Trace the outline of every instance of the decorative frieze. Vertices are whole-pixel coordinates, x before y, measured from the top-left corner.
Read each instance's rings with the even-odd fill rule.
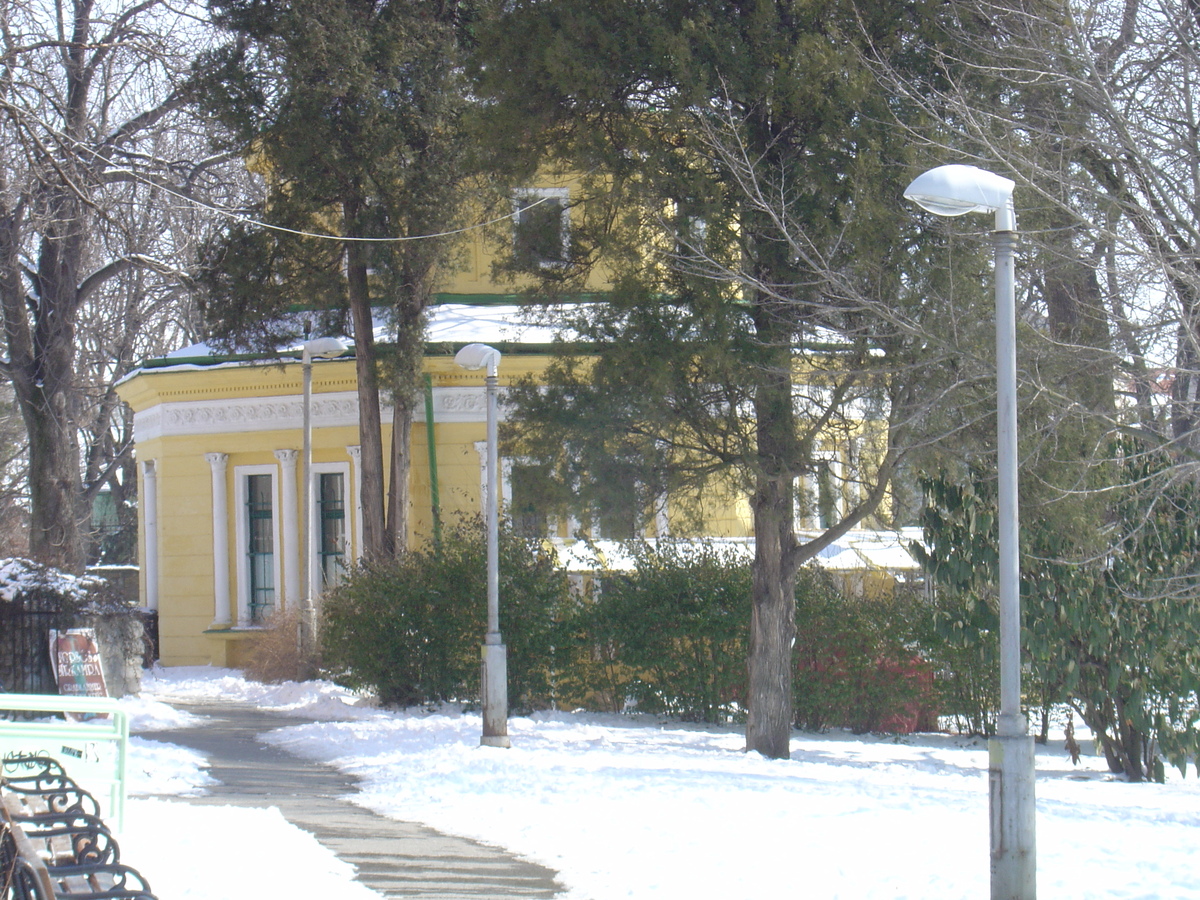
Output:
[[[135,434],[139,442],[161,437],[298,429],[303,427],[302,398],[297,396],[276,398],[237,398],[165,403],[135,414]],[[483,422],[486,418],[486,392],[481,385],[468,387],[434,387],[434,415],[437,422]],[[358,422],[358,400],[355,392],[317,394],[312,401],[312,423],[314,428],[356,426]],[[425,422],[424,403],[417,403],[414,421]],[[381,410],[383,421],[390,424],[392,411],[385,401]],[[500,405],[500,419],[504,418],[503,404]]]
[[[436,421],[486,421],[487,402],[485,389],[481,387],[434,388],[434,413]],[[424,420],[424,412],[421,408],[419,418],[420,422]]]

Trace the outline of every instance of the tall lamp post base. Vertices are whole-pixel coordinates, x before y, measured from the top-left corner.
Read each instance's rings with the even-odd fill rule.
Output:
[[[316,668],[314,664],[317,644],[317,615],[314,602],[311,597],[307,597],[300,603],[298,627],[299,670],[296,675],[303,679],[309,679],[316,676]]]
[[[481,687],[483,715],[481,746],[488,746],[506,748],[512,747],[507,732],[507,667],[506,646],[499,643],[486,643],[482,648]]]
[[[1034,793],[1034,741],[1033,736],[1023,735],[999,735],[989,740],[990,843],[991,859],[991,900],[1033,900],[1036,894],[1035,802]]]

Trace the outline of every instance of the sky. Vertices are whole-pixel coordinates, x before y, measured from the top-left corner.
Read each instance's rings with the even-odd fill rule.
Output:
[[[140,696],[125,699],[135,732],[176,727],[196,720],[171,703],[211,699],[245,703],[320,720],[281,728],[261,737],[297,755],[330,763],[361,780],[353,801],[376,811],[497,845],[559,871],[564,900],[755,898],[769,895],[823,898],[976,898],[988,896],[987,763],[985,741],[955,735],[869,736],[794,733],[790,760],[770,760],[746,752],[739,728],[688,725],[646,716],[555,711],[510,720],[511,750],[479,746],[480,716],[457,709],[387,711],[327,681],[264,687],[227,668],[193,667],[147,671]],[[211,782],[202,757],[184,748],[133,737],[130,755],[130,793],[121,856],[144,873],[161,900],[258,900],[262,897],[368,899],[379,895],[352,881],[352,872],[310,836],[286,822],[277,810],[188,805]],[[1037,810],[1038,891],[1043,897],[1200,899],[1195,859],[1200,837],[1200,781],[1172,770],[1165,785],[1129,784],[1111,776],[1087,739],[1082,763],[1073,766],[1058,734],[1038,752]],[[264,871],[262,859],[286,859],[289,865]],[[229,840],[250,833],[254,841]]]

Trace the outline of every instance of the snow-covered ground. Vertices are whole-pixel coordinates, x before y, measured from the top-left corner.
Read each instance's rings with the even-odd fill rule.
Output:
[[[279,729],[265,738],[299,755],[332,763],[363,780],[356,802],[379,812],[499,845],[557,870],[571,900],[749,898],[768,896],[827,898],[980,898],[988,895],[987,763],[984,743],[943,734],[899,738],[796,734],[790,761],[771,761],[743,752],[739,730],[667,724],[656,719],[557,712],[510,720],[511,750],[479,747],[480,718],[454,710],[393,712],[374,710],[330,683],[269,687],[247,682],[236,671],[190,667],[146,673],[142,697],[126,700],[137,731],[170,727],[190,717],[168,705],[174,700],[236,700],[323,720]],[[132,792],[122,844],[123,856],[143,871],[162,900],[247,900],[268,897],[362,899],[379,896],[349,880],[349,869],[275,811],[187,805],[186,796],[205,789],[204,760],[181,748],[135,738],[131,752]],[[1045,898],[1200,898],[1195,862],[1200,840],[1200,782],[1171,771],[1167,785],[1133,785],[1109,778],[1101,759],[1090,755],[1074,768],[1058,740],[1039,750],[1037,793],[1038,888]],[[267,884],[261,862],[285,859]]]

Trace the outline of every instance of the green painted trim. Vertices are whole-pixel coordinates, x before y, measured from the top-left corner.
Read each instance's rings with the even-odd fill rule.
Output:
[[[201,633],[213,639],[220,639],[232,641],[240,641],[261,635],[269,629],[260,625],[259,627],[234,627],[215,629],[206,629]]]
[[[426,435],[430,474],[432,524],[435,546],[441,548],[442,538],[440,497],[437,461],[432,376],[426,372],[425,377],[424,395],[426,418]]]
[[[552,299],[526,293],[514,293],[498,294],[488,293],[472,294],[434,293],[434,305],[442,305],[455,304],[473,306],[502,306],[515,305],[532,307],[576,303],[598,302],[608,296],[608,292],[579,292],[556,296]]]
[[[489,342],[489,346],[493,346],[505,355],[524,356],[547,356],[559,352],[565,347],[582,352],[599,352],[601,346],[590,342],[521,343],[504,341],[500,342]],[[426,356],[455,356],[459,350],[473,342],[464,341],[460,342],[450,342],[430,343],[426,345]]]
[[[209,367],[222,364],[235,363],[257,364],[269,359],[278,362],[283,362],[288,353],[278,354],[272,357],[256,354],[237,354],[216,355],[192,357],[156,358],[143,361],[139,368],[145,369],[168,368],[185,365],[204,367]],[[294,358],[300,358],[298,352]]]
[[[232,363],[243,363],[247,365],[274,364],[284,364],[300,360],[300,351],[284,351],[272,355],[236,354],[195,357],[163,358],[149,359],[142,362],[139,368],[143,370],[169,369],[181,366],[210,367]],[[492,342],[494,346],[506,355],[523,356],[540,356],[549,355],[567,346],[583,352],[595,351],[599,348],[593,343],[540,343]],[[425,356],[454,356],[458,350],[467,345],[469,341],[455,342],[430,342],[425,345]],[[349,361],[355,357],[351,349],[336,359]],[[386,348],[388,344],[378,343],[376,348]]]

